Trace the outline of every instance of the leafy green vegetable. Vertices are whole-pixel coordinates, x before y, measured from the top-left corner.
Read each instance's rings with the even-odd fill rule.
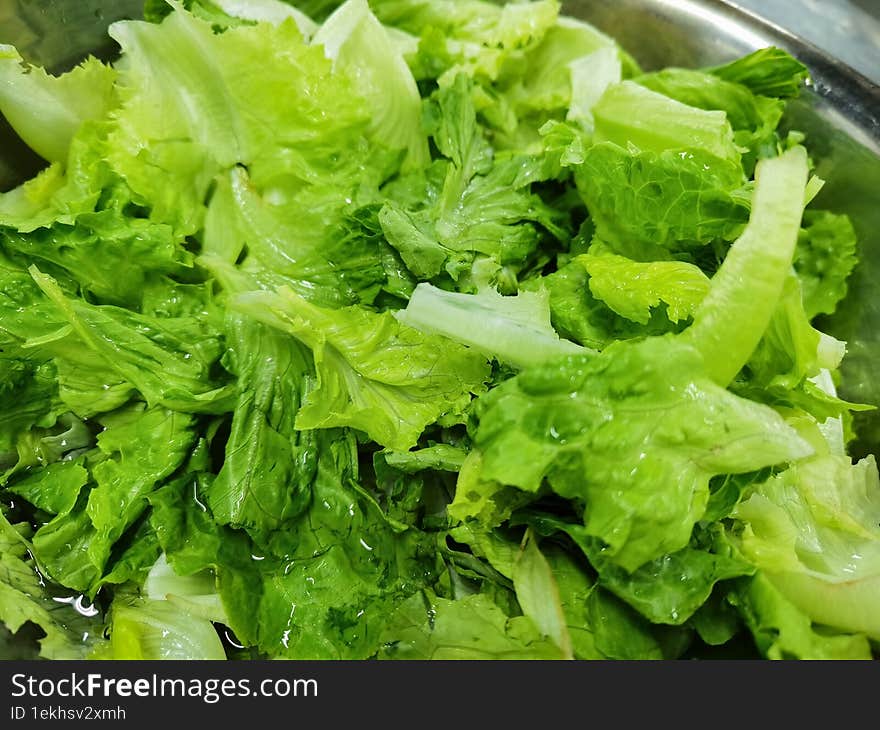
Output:
[[[511,297],[503,297],[491,290],[474,295],[443,291],[429,284],[419,284],[413,292],[405,309],[398,314],[398,320],[414,328],[443,335],[517,368],[540,364],[552,359],[583,352],[582,348],[559,337],[550,325],[550,313],[546,295],[525,291]]]
[[[40,640],[40,656],[49,659],[84,659],[93,646],[101,644],[102,624],[97,611],[81,603],[77,609],[73,604],[81,601],[82,597],[65,597],[60,600],[48,593],[42,578],[28,553],[28,543],[21,531],[29,528],[21,525],[12,525],[0,513],[0,620],[10,632],[15,633],[28,621],[42,629],[43,636]]]
[[[85,465],[65,467],[66,462],[58,462],[40,475],[42,484],[29,486],[25,480],[25,486],[12,485],[12,490],[22,494],[37,487],[42,492],[52,481],[53,473],[65,469],[64,493],[51,504],[42,503],[55,516],[36,531],[33,537],[34,555],[57,582],[77,590],[93,592],[99,587],[100,579],[111,569],[114,550],[127,531],[135,525],[147,508],[147,498],[151,491],[183,462],[193,438],[191,416],[161,408],[147,409],[141,403],[119,410],[100,419],[103,430],[96,439],[97,448],[85,454]]]
[[[738,652],[769,658],[871,658],[879,644],[880,481],[873,456],[851,460],[857,414],[876,404],[848,402],[847,343],[825,332],[859,270],[860,239],[851,219],[822,205],[822,150],[782,119],[809,76],[801,62],[775,47],[704,69],[663,68],[646,73],[612,37],[563,11],[557,0],[167,0],[149,0],[142,18],[109,26],[119,54],[107,64],[91,58],[59,76],[26,62],[16,48],[0,45],[0,114],[48,166],[0,197],[0,642],[16,656],[69,659],[672,659]]]
[[[566,616],[560,598],[560,592],[555,580],[551,566],[538,547],[533,533],[527,531],[512,571],[512,578],[517,598],[525,616],[529,617],[544,635],[550,637],[562,652],[564,658],[573,658],[571,639],[569,635]]]
[[[671,97],[651,90],[632,81],[626,80],[608,88],[592,109],[596,142],[609,142],[622,146],[630,144],[642,151],[657,153],[672,149],[687,149],[698,150],[721,160],[739,162],[739,154],[734,142],[732,129],[727,114],[714,108],[708,111],[675,101]],[[640,114],[632,114],[637,107]]]
[[[479,258],[488,258],[495,267],[518,271],[533,254],[542,238],[540,226],[555,237],[564,236],[558,214],[529,189],[533,183],[542,180],[541,161],[530,156],[511,155],[495,157],[478,123],[471,95],[471,82],[460,74],[451,86],[439,90],[426,107],[433,141],[443,156],[422,173],[397,181],[392,188],[392,199],[383,206],[379,218],[385,236],[415,277],[422,280],[434,280],[442,273],[457,281],[467,274]],[[393,199],[406,194],[413,185],[418,185],[419,193],[406,195],[414,201],[412,208]]]
[[[300,515],[308,501],[310,484],[314,476],[318,441],[312,432],[296,432],[294,426],[300,408],[302,395],[310,376],[311,364],[308,354],[298,342],[248,318],[239,316],[230,318],[230,369],[238,377],[239,393],[222,468],[205,492],[215,518],[221,523],[245,528],[253,534],[260,535],[284,528]],[[299,443],[292,442],[291,433],[296,433]]]
[[[797,659],[818,660],[840,660],[845,659],[866,660],[872,658],[871,646],[864,635],[828,633],[819,626],[814,626],[810,620],[779,593],[767,579],[759,575],[731,594],[728,599],[740,611],[749,627],[761,655],[770,659],[785,660]]]
[[[695,314],[693,325],[684,336],[699,349],[715,382],[727,386],[751,354],[766,329],[773,311],[768,305],[779,300],[794,253],[803,210],[807,169],[805,149],[796,146],[780,157],[764,160],[756,169],[756,183],[749,224],[731,250],[713,281],[709,293]]]
[[[804,225],[799,236],[794,262],[794,267],[802,286],[805,313],[810,319],[819,314],[833,314],[839,302],[845,298],[848,291],[847,281],[857,262],[857,238],[851,222],[846,216],[838,215],[825,211],[805,211]]]
[[[329,16],[315,34],[312,43],[323,46],[325,52],[334,62],[334,66],[346,69],[356,79],[359,92],[365,96],[370,106],[370,133],[380,142],[390,147],[405,149],[407,156],[406,165],[415,169],[429,163],[426,135],[421,130],[421,100],[415,80],[400,51],[394,45],[390,36],[370,10],[366,0],[348,0]]]
[[[646,88],[693,107],[708,111],[717,110],[723,111],[733,131],[733,139],[737,146],[748,150],[748,155],[744,157],[744,165],[753,168],[751,160],[769,155],[779,144],[779,135],[777,131],[785,109],[785,103],[776,97],[755,94],[746,86],[703,71],[673,68],[666,69],[639,77],[635,81]]]
[[[116,70],[91,57],[66,74],[55,77],[38,67],[26,67],[23,60],[15,48],[6,44],[0,44],[0,111],[15,128],[24,141],[36,152],[50,162],[65,163],[73,136],[84,122],[104,116],[115,105],[115,92]]]
[[[323,310],[310,304],[289,289],[274,293],[251,293],[238,297],[234,304],[236,308],[297,338],[311,349],[314,356],[317,382],[304,401],[295,423],[297,429],[306,429],[348,426],[365,432],[380,445],[394,449],[408,449],[414,445],[426,426],[443,417],[455,421],[460,419],[473,394],[481,392],[489,375],[486,358],[440,336],[425,334],[401,324],[389,313],[378,314],[356,307],[339,310]]]
[[[109,648],[96,658],[120,660],[211,660],[224,659],[226,655],[218,635],[210,621],[190,615],[173,602],[159,600],[141,599],[127,603],[122,599],[116,599],[110,619],[110,635]]]
[[[83,299],[68,299],[54,280],[32,266],[31,273],[42,290],[69,323],[39,343],[29,342],[30,346],[40,346],[65,356],[73,344],[69,340],[74,336],[80,349],[83,345],[96,354],[101,365],[137,389],[148,403],[165,406],[183,411],[223,411],[230,396],[230,387],[223,385],[214,386],[209,379],[210,368],[220,354],[216,336],[200,321],[188,318],[178,320],[151,318],[119,307],[90,305]]]
[[[748,218],[748,198],[744,193],[741,167],[726,160],[720,160],[699,149],[654,151],[620,147],[610,141],[591,146],[586,152],[583,164],[574,168],[578,189],[592,215],[599,238],[611,244],[618,252],[639,259],[660,257],[665,249],[676,251],[706,245],[717,239],[732,241],[741,233]]]
[[[630,320],[643,324],[649,322],[651,309],[658,306],[662,302],[666,304],[666,313],[671,323],[691,318],[709,289],[709,280],[698,267],[685,262],[665,261],[643,263],[630,260],[614,254],[598,252],[585,255],[582,263],[589,275],[589,286],[593,295],[618,314]]]
[[[708,497],[708,481],[713,475],[746,472],[809,455],[813,451],[777,414],[750,401],[738,398],[709,381],[697,352],[668,338],[651,338],[637,344],[621,343],[607,348],[595,358],[571,357],[556,364],[532,369],[495,388],[477,401],[474,443],[480,458],[476,480],[488,484],[513,486],[529,492],[538,492],[545,478],[553,491],[582,506],[587,533],[605,542],[604,556],[629,571],[687,544],[694,524],[702,517]],[[466,482],[449,509],[456,518],[481,517]]]
[[[553,642],[543,637],[531,620],[524,616],[508,617],[486,594],[477,594],[453,601],[434,596],[417,594],[400,606],[386,630],[382,658],[412,660],[419,659],[458,660],[491,659],[499,660],[548,659],[563,659],[563,654]]]
[[[780,593],[813,621],[853,633],[863,633],[875,639],[880,631],[874,612],[866,609],[877,601],[874,595],[879,588],[880,532],[877,515],[880,508],[880,480],[874,458],[870,457],[853,465],[848,457],[830,455],[803,461],[755,488],[753,493],[736,507],[734,515],[742,524],[742,531],[736,539],[740,548],[763,572]]]
[[[352,173],[364,164],[365,147],[362,140],[369,120],[352,80],[346,74],[334,73],[322,47],[305,43],[295,22],[243,24],[215,34],[209,24],[186,12],[172,12],[159,24],[127,22],[113,24],[109,32],[120,45],[127,61],[119,79],[120,106],[108,139],[109,160],[136,194],[139,203],[150,208],[150,218],[171,224],[184,233],[196,233],[202,226],[205,200],[216,175],[239,163],[246,166],[259,191],[281,195],[301,186],[309,198],[311,186],[350,185]],[[303,199],[299,210],[308,211],[311,203]]]
[[[408,528],[386,517],[374,499],[357,488],[356,443],[351,433],[330,431],[327,436],[312,491],[312,501],[307,514],[289,535],[296,540],[279,556],[253,552],[245,545],[222,546],[220,551],[237,549],[232,557],[220,563],[219,591],[237,639],[278,657],[361,659],[375,655],[383,643],[380,638],[392,609],[438,578],[437,554],[430,548],[434,539],[415,528]]]
[[[782,99],[799,96],[804,83],[809,77],[809,71],[805,65],[781,49],[771,46],[754,52],[724,65],[708,69],[711,73],[723,79],[744,85],[754,93]]]

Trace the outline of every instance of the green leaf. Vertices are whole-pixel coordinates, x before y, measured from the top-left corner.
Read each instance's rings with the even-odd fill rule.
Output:
[[[741,191],[744,181],[741,167],[725,160],[719,160],[698,149],[666,150],[658,152],[633,150],[608,142],[601,142],[586,150],[583,163],[574,169],[577,186],[595,223],[598,237],[614,246],[618,253],[642,259],[646,250],[656,259],[667,250],[681,250],[707,244],[715,239],[734,240],[742,231],[748,219],[748,204]]]
[[[617,255],[600,251],[593,254],[592,250],[583,257],[583,265],[589,274],[589,287],[593,295],[621,316],[638,323],[647,324],[651,316],[651,310],[662,303],[666,305],[665,312],[671,322],[679,322],[690,318],[709,290],[709,280],[698,267],[685,262],[665,261],[642,263]]]
[[[163,552],[156,560],[143,582],[143,589],[146,597],[152,600],[166,601],[180,607],[184,611],[196,616],[220,623],[227,623],[228,619],[216,586],[216,577],[210,568],[185,576],[178,575],[168,562]]]
[[[219,637],[211,622],[182,610],[179,604],[162,600],[139,599],[128,601],[119,598],[114,602],[110,617],[110,639],[108,651],[98,654],[96,658],[111,660],[225,660],[226,655]]]
[[[562,652],[552,641],[544,637],[526,616],[509,617],[485,594],[476,594],[457,600],[444,599],[426,591],[412,596],[392,616],[385,634],[380,658],[411,660],[491,659],[500,660],[545,659],[563,659]]]
[[[87,476],[71,467],[51,466],[29,476],[21,490],[31,492],[30,480],[40,479],[43,485],[37,503],[58,508],[54,518],[39,527],[33,538],[34,555],[50,577],[57,582],[80,591],[94,593],[105,578],[109,582],[119,582],[140,570],[144,559],[151,565],[156,556],[147,530],[138,524],[148,507],[148,495],[181,465],[193,440],[192,421],[189,416],[160,408],[148,409],[142,404],[133,404],[127,408],[102,417],[96,448],[86,453],[80,465],[88,468]],[[63,490],[59,495],[50,494],[51,505],[46,501],[48,489]]]
[[[344,431],[328,431],[320,459],[309,510],[289,532],[290,544],[282,559],[255,552],[248,546],[226,541],[219,568],[220,590],[232,630],[241,642],[257,647],[272,656],[296,659],[362,659],[375,656],[383,642],[381,635],[395,607],[437,579],[441,567],[434,546],[434,538],[386,519],[376,502],[354,483],[357,457],[353,435]]]
[[[566,119],[579,121],[590,131],[594,130],[593,109],[608,88],[622,81],[622,73],[621,52],[614,46],[603,46],[586,55],[569,62],[569,71],[571,78],[571,99]]]
[[[552,325],[560,335],[593,349],[601,349],[617,339],[627,339],[648,333],[647,329],[636,327],[627,320],[619,316],[604,303],[596,298],[591,291],[589,274],[585,265],[587,260],[584,253],[573,257],[556,271],[540,280],[541,285],[548,291]],[[668,331],[668,321],[664,315],[665,325],[656,334]],[[524,286],[531,288],[528,282]]]
[[[75,226],[57,225],[25,234],[8,232],[0,233],[0,240],[8,250],[15,251],[41,266],[57,267],[78,284],[84,296],[101,300],[106,303],[139,308],[146,282],[151,278],[167,274],[180,274],[192,266],[190,258],[172,234],[170,227],[152,223],[147,220],[127,217],[112,209],[77,215]]]
[[[210,2],[203,0],[198,4],[205,5],[215,5],[229,17],[248,22],[268,22],[276,25],[280,24],[289,18],[293,19],[304,38],[311,39],[318,27],[317,23],[301,10],[280,0],[214,0]]]
[[[428,70],[432,77],[440,77],[441,84],[447,82],[463,71],[474,76],[498,77],[505,58],[521,50],[534,47],[557,21],[559,10],[558,0],[539,0],[535,2],[499,4],[483,0],[372,0],[371,6],[382,22],[421,37],[418,65]]]
[[[439,90],[427,109],[433,140],[447,160],[433,163],[439,184],[429,197],[412,195],[415,205],[411,207],[392,199],[386,202],[378,217],[389,244],[396,249],[411,272],[420,280],[432,280],[442,273],[457,281],[468,272],[480,256],[490,258],[495,266],[518,271],[534,252],[542,236],[539,225],[558,238],[563,236],[559,215],[530,190],[531,184],[543,177],[543,166],[537,158],[518,156],[499,157],[493,161],[492,153],[477,122],[471,95],[471,82],[461,74],[451,86]],[[393,192],[398,197],[405,184],[425,186],[424,175],[397,182]]]
[[[26,65],[17,51],[10,45],[0,43],[0,111],[21,138],[38,154],[50,162],[65,163],[73,136],[86,120],[103,118],[116,103],[114,86],[116,70],[91,56],[69,72],[54,77],[38,66]]]
[[[315,33],[312,44],[322,46],[327,57],[333,60],[335,69],[341,69],[352,75],[358,92],[367,100],[371,118],[369,131],[373,138],[390,148],[405,150],[407,157],[403,166],[418,169],[430,160],[426,136],[421,127],[421,98],[415,80],[400,51],[382,25],[370,10],[367,0],[347,0],[329,16]]]
[[[161,549],[154,531],[148,520],[143,516],[114,546],[109,565],[109,571],[102,576],[96,587],[113,586],[142,585],[155,562],[161,553]]]
[[[246,289],[288,286],[315,303],[336,307],[361,302],[371,302],[387,279],[378,241],[361,235],[346,211],[345,196],[356,197],[355,184],[345,187],[316,185],[296,193],[296,204],[284,198],[289,192],[286,188],[276,191],[278,199],[262,196],[245,169],[237,167],[219,178],[206,215],[203,253],[198,261],[216,276],[227,292]]]
[[[206,490],[206,497],[215,519],[220,523],[246,529],[257,538],[288,527],[304,511],[310,497],[310,487],[315,475],[320,440],[313,431],[298,431],[294,425],[300,411],[304,393],[308,392],[314,379],[312,362],[308,350],[295,339],[284,333],[243,316],[234,315],[229,318],[227,339],[230,349],[229,367],[237,377],[238,401],[234,413],[222,468]]]
[[[52,515],[69,512],[75,505],[80,491],[89,481],[90,476],[88,470],[82,465],[81,460],[51,463],[6,486],[9,491],[20,496],[39,509]]]
[[[728,599],[739,611],[752,634],[761,656],[775,660],[868,660],[872,658],[871,645],[864,635],[854,634],[829,633],[822,627],[816,625],[781,594],[766,577],[760,573],[729,594]]]
[[[747,364],[748,373],[755,381],[775,391],[787,388],[794,389],[808,378],[816,378],[822,369],[832,371],[837,369],[845,353],[845,344],[815,329],[810,323],[803,306],[803,299],[798,279],[790,273],[785,279],[779,301],[762,338],[752,354]]]
[[[205,495],[198,474],[189,473],[169,482],[153,492],[147,498],[151,507],[150,522],[156,534],[166,561],[178,576],[189,576],[206,569],[216,567],[224,540],[229,538],[230,531],[217,524],[203,499]]]
[[[740,154],[734,142],[733,132],[726,114],[719,110],[706,110],[682,103],[633,81],[626,80],[608,88],[592,109],[596,141],[613,143],[624,148],[631,144],[643,152],[661,153],[672,150],[683,150],[702,153],[708,157],[739,164]]]
[[[542,535],[560,531],[572,539],[598,573],[597,584],[624,601],[653,624],[678,626],[684,624],[705,604],[718,582],[755,573],[753,565],[726,550],[703,544],[697,538],[681,550],[657,558],[632,571],[624,570],[606,557],[603,543],[590,536],[583,525],[568,522],[543,514],[529,514],[526,518]]]
[[[824,211],[807,210],[804,215],[803,227],[800,232],[794,258],[794,267],[802,286],[805,314],[811,319],[819,314],[833,314],[839,304],[848,294],[848,280],[857,263],[857,237],[851,221],[847,216]]]
[[[874,638],[880,637],[880,624],[877,620],[880,593],[880,480],[873,456],[853,464],[848,456],[827,455],[800,462],[756,487],[750,497],[737,506],[733,516],[743,525],[733,530],[738,547],[764,574],[767,581],[801,612],[815,622],[853,633],[864,633]]]
[[[97,566],[104,566],[109,557],[110,547],[147,507],[146,497],[163,480],[181,465],[193,442],[192,418],[184,414],[159,408],[151,409],[135,406],[128,410],[102,418],[104,429],[97,437],[98,450],[107,458],[94,465],[91,470],[96,485],[89,493],[86,510],[96,531],[96,535],[89,548],[90,557]]]
[[[531,369],[498,386],[477,401],[475,412],[474,448],[480,456],[469,479],[493,495],[497,485],[508,485],[535,494],[545,481],[558,495],[582,504],[587,533],[605,542],[607,558],[628,571],[687,545],[694,524],[704,515],[709,494],[708,482],[713,475],[746,472],[809,455],[813,451],[773,410],[738,397],[713,384],[704,372],[699,354],[671,336],[634,343],[617,343],[591,359],[572,357],[551,366]],[[464,469],[450,514],[459,520],[473,514]]]
[[[706,69],[711,73],[725,80],[741,84],[751,89],[753,93],[771,97],[786,98],[797,97],[803,89],[804,83],[810,76],[809,69],[787,52],[779,48],[771,46],[741,57],[727,64]]]
[[[686,69],[670,68],[638,77],[635,81],[645,87],[690,106],[709,111],[724,111],[734,132],[734,140],[739,147],[749,149],[753,157],[774,156],[778,141],[776,131],[785,109],[785,103],[779,100],[758,95],[742,84],[726,80],[708,72]]]
[[[115,383],[126,382],[136,387],[149,403],[194,412],[227,411],[231,388],[213,383],[210,373],[212,364],[220,356],[217,338],[204,321],[183,318],[176,320],[162,320],[108,305],[92,305],[81,299],[68,298],[52,278],[32,266],[31,275],[69,324],[44,342],[30,342],[31,346],[40,345],[65,357],[82,358],[83,345],[97,355],[103,369],[112,371],[115,375]]]
[[[514,565],[512,577],[517,598],[525,616],[529,617],[543,634],[552,639],[560,649],[564,658],[573,658],[571,639],[568,630],[565,613],[561,603],[560,594],[551,566],[538,547],[535,536],[531,530],[527,530],[523,538],[520,551]]]
[[[751,355],[764,333],[783,290],[785,279],[790,271],[803,212],[807,170],[806,152],[803,147],[794,147],[779,157],[760,161],[756,171],[756,186],[748,225],[729,251],[721,267],[712,280],[710,291],[695,314],[694,322],[683,336],[702,353],[711,378],[725,387],[736,375]]]
[[[182,233],[193,233],[202,226],[206,196],[216,175],[240,163],[246,166],[261,193],[278,186],[323,184],[344,179],[349,185],[353,170],[359,169],[366,149],[362,142],[368,121],[363,102],[345,74],[334,72],[321,47],[307,45],[293,19],[274,25],[270,23],[244,24],[214,34],[210,24],[179,8],[158,24],[130,21],[113,23],[109,33],[120,45],[124,62],[119,78],[121,104],[108,142],[110,164],[123,176],[142,202],[151,208],[151,219],[169,223]]]
[[[405,309],[396,314],[399,322],[424,332],[441,335],[516,368],[520,368],[543,363],[572,354],[583,353],[584,349],[558,336],[550,324],[550,312],[546,293],[523,291],[514,296],[504,297],[491,289],[474,295],[444,291],[429,284],[422,283],[417,285]]]
[[[458,472],[466,456],[466,452],[462,449],[443,443],[439,443],[427,447],[408,452],[392,451],[384,452],[384,460],[390,466],[406,473],[414,473],[426,469],[438,469],[451,472]]]
[[[0,621],[10,632],[15,633],[26,623],[31,622],[41,629],[43,636],[39,640],[41,657],[48,659],[83,659],[94,646],[100,644],[104,624],[96,608],[83,604],[82,597],[52,595],[47,589],[46,583],[30,555],[28,542],[21,533],[22,525],[12,526],[0,512]]]
[[[440,336],[425,334],[399,323],[391,313],[378,314],[356,307],[337,310],[327,310],[311,305],[292,291],[283,289],[276,293],[258,292],[237,296],[234,307],[295,337],[313,351],[318,385],[307,395],[294,425],[300,429],[326,428],[348,426],[362,430],[383,447],[405,451],[413,446],[427,425],[443,417],[459,422],[474,393],[482,392],[489,375],[488,363],[484,357]]]

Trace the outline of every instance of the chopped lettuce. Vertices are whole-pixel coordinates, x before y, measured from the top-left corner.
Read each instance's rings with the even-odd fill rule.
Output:
[[[374,313],[358,307],[328,310],[314,306],[290,290],[281,289],[276,293],[254,292],[240,295],[232,302],[235,308],[296,338],[310,349],[314,360],[315,376],[294,423],[297,430],[345,426],[363,431],[381,446],[396,449],[412,448],[427,425],[443,420],[453,423],[460,421],[474,394],[482,392],[489,377],[489,367],[485,357],[440,335],[426,334],[401,323],[390,313]]]
[[[848,343],[825,332],[859,272],[859,230],[838,210],[822,208],[821,150],[783,119],[808,77],[807,67],[781,49],[765,48],[719,67],[643,69],[615,39],[565,12],[558,0],[149,0],[142,19],[115,21],[108,30],[119,54],[107,63],[90,58],[61,75],[32,65],[14,46],[0,46],[0,113],[47,167],[0,197],[0,647],[18,657],[127,659],[676,659],[741,648],[767,659],[871,658],[880,642],[880,487],[874,455],[850,456],[859,412],[877,405],[845,401]]]
[[[97,654],[95,658],[110,660],[212,660],[225,659],[226,655],[219,636],[210,621],[187,612],[173,602],[165,600],[137,599],[126,602],[122,597],[114,602],[109,621],[110,638],[107,648]]]
[[[346,0],[319,28],[312,39],[312,43],[323,47],[326,55],[334,62],[334,68],[342,68],[356,80],[356,87],[370,105],[370,133],[377,141],[391,148],[405,150],[407,157],[405,165],[414,169],[420,168],[429,162],[427,139],[421,128],[421,98],[414,78],[401,52],[383,26],[370,10],[366,0]]]
[[[398,320],[414,328],[446,336],[511,366],[521,368],[539,364],[568,355],[584,352],[584,348],[561,338],[551,327],[549,304],[546,294],[524,291],[510,297],[504,297],[492,290],[476,294],[445,292],[429,284],[421,283],[414,290],[405,309],[398,314]]]
[[[678,322],[692,317],[710,288],[709,278],[696,266],[687,262],[671,261],[637,262],[615,254],[592,250],[583,257],[583,265],[589,275],[589,286],[593,296],[619,315],[644,325],[650,320],[651,310],[663,303],[670,322]]]
[[[35,625],[42,633],[39,643],[39,656],[48,659],[82,659],[88,657],[91,651],[102,644],[103,623],[97,608],[82,596],[50,593],[37,565],[29,551],[29,543],[26,536],[30,529],[27,525],[9,523],[5,516],[0,513],[0,621],[13,636],[27,623]]]
[[[875,639],[880,637],[880,623],[871,607],[877,604],[876,594],[880,587],[880,482],[874,457],[869,457],[853,465],[847,456],[829,455],[803,461],[758,486],[736,509],[735,541],[741,551],[760,568],[768,581],[791,603],[813,622],[856,634],[864,634]]]
[[[555,493],[573,502],[582,514],[587,532],[604,542],[603,556],[630,571],[687,545],[695,523],[702,518],[709,496],[709,481],[714,475],[743,473],[809,456],[813,449],[773,410],[736,396],[711,382],[697,351],[671,337],[656,337],[634,344],[624,342],[611,346],[594,358],[577,356],[527,371],[503,383],[476,401],[474,449],[469,458],[477,465],[461,477],[451,512],[454,518],[485,520],[485,500],[493,501],[493,491],[507,485],[536,494],[545,484]]]

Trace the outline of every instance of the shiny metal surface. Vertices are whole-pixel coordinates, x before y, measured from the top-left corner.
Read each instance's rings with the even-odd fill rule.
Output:
[[[843,397],[880,405],[880,363],[880,225],[880,86],[809,42],[737,6],[737,0],[570,0],[562,2],[565,13],[586,19],[617,39],[647,69],[671,65],[694,67],[721,63],[764,46],[775,45],[790,51],[810,68],[813,82],[807,93],[791,105],[785,124],[808,134],[808,143],[815,156],[817,173],[827,181],[816,204],[851,216],[860,235],[863,263],[852,283],[850,296],[834,319],[821,325],[850,344],[844,367]],[[0,42],[14,43],[26,58],[59,72],[89,53],[106,57],[115,52],[104,31],[112,20],[138,16],[139,0],[0,0]],[[0,118],[0,190],[32,175],[41,163],[21,145]],[[857,452],[880,452],[880,415],[859,416]]]
[[[800,36],[851,66],[876,82],[880,81],[880,2],[876,0],[728,0],[731,4],[756,13]]]

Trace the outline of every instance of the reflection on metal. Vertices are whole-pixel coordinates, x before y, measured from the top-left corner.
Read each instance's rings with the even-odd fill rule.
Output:
[[[751,11],[771,20],[819,46],[827,52],[852,66],[876,82],[880,82],[880,4],[875,0],[798,0],[795,13],[793,0],[727,0],[732,4]]]

